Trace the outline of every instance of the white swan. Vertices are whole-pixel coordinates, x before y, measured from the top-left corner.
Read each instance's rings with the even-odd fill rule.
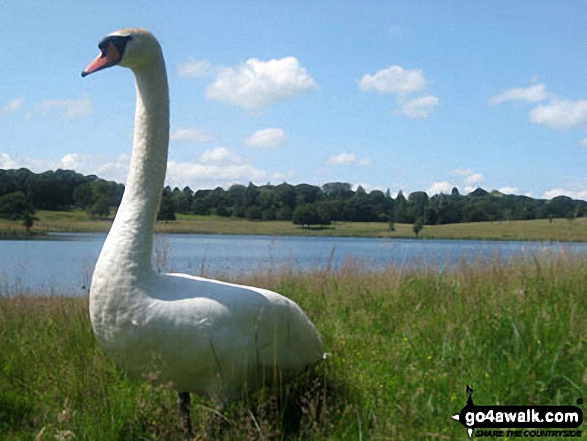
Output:
[[[90,291],[90,315],[94,333],[106,352],[133,374],[157,376],[160,381],[171,383],[180,394],[180,398],[189,400],[190,391],[222,401],[230,400],[247,389],[257,387],[259,378],[264,375],[288,377],[321,360],[324,353],[322,341],[314,325],[296,303],[276,293],[260,288],[244,286],[181,274],[159,274],[151,267],[153,229],[165,179],[169,132],[169,102],[166,69],[160,45],[150,32],[139,29],[123,29],[108,35],[99,44],[101,53],[82,73],[82,77],[115,64],[130,68],[136,76],[136,107],[134,144],[124,196],[95,268]]]

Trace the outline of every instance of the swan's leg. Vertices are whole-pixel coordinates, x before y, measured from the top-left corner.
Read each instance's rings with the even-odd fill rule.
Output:
[[[189,392],[178,393],[178,398],[177,403],[181,414],[182,422],[182,428],[186,434],[190,437],[194,436],[193,435],[192,427],[190,417],[190,411],[191,403],[190,396]]]

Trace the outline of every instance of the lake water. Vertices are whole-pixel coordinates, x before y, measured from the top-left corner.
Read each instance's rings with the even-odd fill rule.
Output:
[[[422,240],[400,239],[290,237],[175,234],[156,237],[155,246],[156,254],[165,261],[164,269],[191,274],[212,276],[231,275],[245,272],[275,270],[285,267],[304,270],[329,268],[336,269],[350,260],[360,261],[368,268],[381,268],[392,265],[407,268],[427,266],[442,268],[456,264],[461,261],[473,261],[480,258],[498,257],[504,259],[521,255],[530,256],[537,253],[558,253],[564,250],[587,255],[587,243],[501,242],[458,240]],[[0,241],[0,294],[8,292],[14,293],[29,290],[67,294],[84,293],[84,287],[89,286],[91,275],[106,234],[52,234],[45,238],[30,240],[12,240]]]

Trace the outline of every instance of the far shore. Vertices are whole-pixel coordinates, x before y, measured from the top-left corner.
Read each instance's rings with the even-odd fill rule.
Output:
[[[380,222],[335,222],[325,227],[300,227],[288,221],[252,221],[244,219],[214,216],[178,215],[176,221],[164,222],[157,222],[156,233],[260,235],[282,236],[351,237],[380,238],[415,238],[411,224],[395,224],[392,232],[388,223]],[[497,240],[581,242],[587,241],[587,218],[579,218],[570,221],[566,219],[484,222],[425,226],[417,238],[421,239]],[[82,210],[62,211],[39,211],[36,215],[38,219],[28,236],[20,221],[0,220],[0,240],[42,237],[48,233],[73,233],[108,232],[112,223],[112,219],[92,219]]]

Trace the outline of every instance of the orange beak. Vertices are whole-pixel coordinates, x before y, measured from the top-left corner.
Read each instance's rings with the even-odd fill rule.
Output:
[[[84,77],[90,74],[98,71],[115,65],[119,62],[121,57],[119,52],[113,44],[109,44],[107,51],[102,53],[83,70],[81,76]]]

